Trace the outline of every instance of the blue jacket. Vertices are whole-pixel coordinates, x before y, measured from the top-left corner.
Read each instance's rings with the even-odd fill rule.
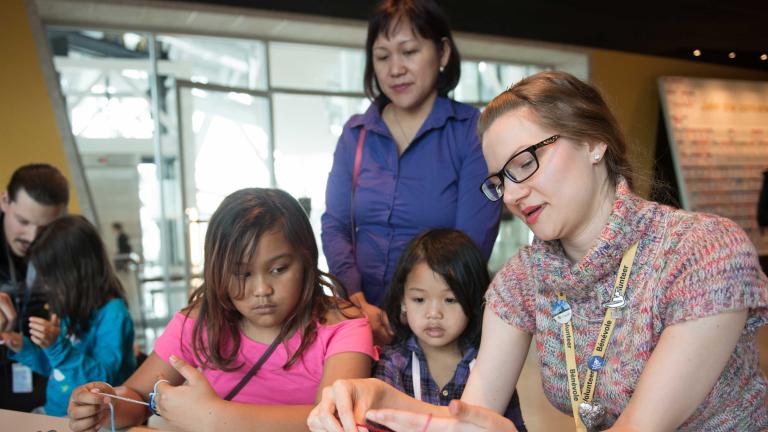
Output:
[[[331,273],[340,279],[350,295],[362,290],[369,304],[381,305],[401,252],[412,238],[431,228],[454,228],[462,230],[472,238],[487,259],[490,254],[497,235],[501,208],[500,202],[492,203],[481,192],[480,185],[488,173],[476,128],[479,111],[474,107],[438,96],[429,115],[405,152],[399,156],[395,141],[380,114],[380,107],[374,102],[363,115],[355,115],[347,122],[337,145],[326,191],[326,210],[321,219],[323,248]],[[358,138],[363,126],[366,134],[354,203],[351,203],[351,183]],[[352,256],[350,208],[354,208],[356,231],[355,256]]]
[[[125,302],[120,299],[112,299],[99,309],[92,320],[88,331],[75,337],[67,337],[68,319],[63,317],[61,324],[61,335],[49,348],[42,349],[25,336],[22,350],[17,353],[11,353],[11,357],[18,362],[29,366],[33,371],[49,377],[46,393],[45,413],[54,416],[65,416],[70,395],[74,388],[91,381],[104,381],[114,385],[122,384],[136,369],[136,359],[133,351],[134,333],[133,323]]]

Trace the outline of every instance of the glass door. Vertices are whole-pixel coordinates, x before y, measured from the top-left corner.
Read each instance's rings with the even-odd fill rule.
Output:
[[[191,288],[199,287],[203,263],[203,244],[209,218],[227,195],[239,189],[253,187],[270,187],[274,185],[274,174],[272,154],[271,121],[269,99],[264,92],[182,81],[178,81],[177,85],[180,140],[181,146],[183,202],[186,226],[185,235],[188,263],[187,270]]]

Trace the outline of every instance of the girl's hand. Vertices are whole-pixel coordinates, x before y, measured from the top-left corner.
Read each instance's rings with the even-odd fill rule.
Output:
[[[213,408],[223,400],[218,396],[202,373],[184,361],[172,355],[169,360],[171,364],[183,377],[187,382],[183,385],[175,387],[167,383],[162,383],[157,386],[157,393],[155,397],[158,411],[164,419],[185,430],[210,430],[207,426],[215,417],[217,410]]]
[[[419,414],[406,411],[388,409],[369,411],[367,415],[368,419],[385,426],[394,431],[451,432],[475,432],[488,431],[513,432],[517,431],[512,422],[493,411],[483,407],[468,404],[454,399],[449,406],[450,417],[429,417],[424,414]]]
[[[30,334],[30,338],[34,343],[42,348],[46,348],[53,344],[60,335],[60,322],[59,318],[56,314],[52,314],[50,321],[40,317],[29,317]]]
[[[106,426],[109,422],[109,406],[110,398],[96,394],[98,393],[115,394],[114,389],[108,384],[104,382],[91,382],[78,387],[71,394],[67,411],[67,415],[70,420],[69,426],[72,431],[77,432],[97,432],[102,426]]]
[[[21,334],[14,332],[2,332],[0,335],[0,340],[2,344],[6,346],[10,349],[15,352],[21,351],[23,344],[23,338]]]
[[[313,409],[308,416],[307,423],[312,432],[358,432],[357,424],[366,424],[365,414],[382,398],[389,387],[381,381],[376,379],[356,379],[354,380],[336,380],[334,384],[323,389],[321,401]]]

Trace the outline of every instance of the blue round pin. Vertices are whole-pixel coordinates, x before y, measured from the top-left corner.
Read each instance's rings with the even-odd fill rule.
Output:
[[[588,366],[590,370],[594,371],[598,371],[604,367],[606,361],[604,357],[600,356],[591,356],[588,361]]]

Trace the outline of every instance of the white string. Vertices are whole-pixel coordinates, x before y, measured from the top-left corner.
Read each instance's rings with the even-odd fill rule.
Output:
[[[115,417],[114,408],[112,403],[111,400],[108,404],[110,411],[111,428],[111,432],[115,432]]]
[[[125,397],[109,394],[99,392],[98,395],[106,396],[112,398],[128,402],[131,402],[137,404],[141,404],[147,406],[148,406],[148,403],[146,402],[141,401]]]

